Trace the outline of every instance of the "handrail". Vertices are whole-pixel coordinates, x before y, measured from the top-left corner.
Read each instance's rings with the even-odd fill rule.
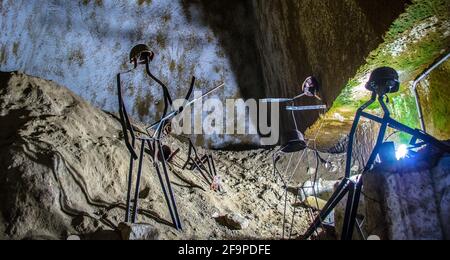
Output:
[[[420,122],[421,126],[421,128],[425,133],[426,131],[426,127],[424,119],[423,112],[420,101],[419,94],[417,88],[420,82],[423,80],[433,71],[448,59],[450,58],[450,53],[449,53],[440,59],[436,62],[428,69],[420,75],[417,78],[413,83],[412,87],[413,87],[414,94],[417,108],[419,115]]]

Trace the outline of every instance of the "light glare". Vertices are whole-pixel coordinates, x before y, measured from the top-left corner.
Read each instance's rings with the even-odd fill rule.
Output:
[[[408,148],[407,146],[402,144],[403,145],[399,145],[396,151],[396,159],[399,160],[403,159],[407,156],[408,152]]]

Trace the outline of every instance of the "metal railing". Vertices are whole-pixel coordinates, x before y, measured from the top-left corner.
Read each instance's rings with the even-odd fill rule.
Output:
[[[420,82],[424,80],[427,77],[437,68],[450,58],[450,53],[449,53],[441,58],[436,62],[428,69],[424,72],[414,81],[412,86],[413,88],[416,104],[418,111],[421,127],[422,131],[426,132],[426,126],[419,96],[418,89],[417,89]]]

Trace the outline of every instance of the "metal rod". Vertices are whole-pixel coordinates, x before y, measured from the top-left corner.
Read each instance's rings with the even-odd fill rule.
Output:
[[[213,181],[208,178],[208,174],[209,174],[204,164],[199,156],[198,151],[194,145],[192,145],[192,150],[194,154],[194,159],[192,159],[192,160],[194,164],[192,170],[196,168],[197,168],[203,177],[206,181],[208,185],[211,185]],[[205,175],[205,170],[208,173],[206,174]]]
[[[389,119],[389,127],[390,127],[399,131],[407,133],[410,135],[414,136],[421,140],[434,146],[446,152],[450,152],[450,146],[427,134],[418,130],[415,130],[404,125],[392,119]]]
[[[193,163],[193,166],[191,170],[197,169],[205,180],[208,185],[211,185],[212,183],[210,179],[208,178],[208,174],[205,174],[204,170],[202,168],[196,161],[197,160],[192,159]]]
[[[350,132],[349,139],[347,154],[346,161],[346,166],[345,177],[350,179],[351,175],[353,147],[354,140],[355,136],[359,123],[362,113],[364,113],[364,110],[376,101],[376,94],[373,94],[370,100],[366,103],[359,109],[358,110],[356,114],[355,119]]]
[[[145,64],[146,71],[148,75],[149,76],[162,87],[164,96],[164,104],[165,104],[163,117],[165,117],[169,109],[169,108],[173,107],[173,104],[172,99],[168,90],[167,86],[163,83],[151,73],[149,65],[149,64],[148,60]]]
[[[225,83],[222,83],[222,84],[218,86],[199,97],[189,102],[188,102],[178,109],[170,113],[169,114],[165,113],[162,119],[154,123],[149,127],[148,126],[147,130],[152,129],[159,125],[161,122],[162,121],[169,121],[171,120],[183,112],[185,108],[190,106],[195,103],[214,92],[215,91],[225,86]],[[193,81],[191,86],[193,86],[195,82],[195,78],[193,78]]]
[[[348,201],[344,225],[343,227],[342,240],[352,240],[353,234],[358,208],[359,206],[360,194],[362,187],[362,176],[358,181],[358,183],[354,186]],[[390,114],[381,97],[380,96],[379,101],[382,105],[383,108],[386,108],[384,119],[384,121],[380,129],[375,147],[364,169],[363,174],[367,173],[372,167],[375,162],[380,147],[383,143],[386,132],[388,125],[387,119],[389,118]]]
[[[122,125],[122,129],[124,136],[125,143],[132,157],[136,160],[138,156],[134,150],[134,145],[136,138],[133,127],[130,122],[130,120],[123,100],[121,84],[121,76],[120,72],[117,76],[118,97],[119,107],[119,113],[121,125]],[[128,131],[130,131],[131,139],[132,137],[132,142],[130,142],[128,134]]]
[[[268,98],[264,99],[261,99],[260,102],[265,103],[284,103],[291,102],[294,100],[291,98]]]
[[[365,217],[361,222],[356,219],[356,224],[357,230],[359,234],[360,235],[362,240],[367,240],[367,237],[364,232],[362,228],[365,222]]]
[[[299,131],[298,123],[297,122],[294,111],[291,111],[292,119],[294,123],[295,129],[295,130]],[[294,105],[294,101],[293,100],[292,105]]]
[[[325,105],[318,105],[316,106],[290,106],[286,107],[286,110],[289,111],[303,111],[316,110],[320,110],[327,109],[327,106]]]
[[[292,99],[294,101],[298,99],[304,97],[302,96],[306,96],[306,93],[303,93],[297,96]]]
[[[343,230],[341,236],[341,240],[349,240],[348,237],[350,222],[351,220],[349,216],[351,215],[354,206],[355,188],[355,183],[351,182],[349,186],[349,191],[346,206],[345,210],[345,214],[343,226]]]
[[[369,119],[373,121],[377,122],[381,124],[383,120],[387,120],[388,121],[388,125],[389,127],[398,131],[406,133],[414,137],[414,138],[419,139],[436,147],[444,151],[450,151],[450,146],[442,142],[426,133],[419,131],[421,130],[413,129],[398,122],[391,118],[384,119],[368,113],[362,111],[361,116]]]
[[[322,219],[326,218],[343,198],[346,192],[350,192],[349,194],[343,231],[341,239],[348,240],[352,239],[354,228],[355,227],[360,197],[362,192],[363,178],[361,177],[356,184],[351,179],[351,168],[354,137],[356,133],[357,127],[361,117],[365,117],[374,121],[381,123],[381,126],[375,147],[364,169],[363,174],[366,174],[372,167],[378,155],[379,149],[383,142],[388,127],[404,132],[413,136],[413,137],[421,140],[445,151],[450,151],[450,146],[423,132],[408,127],[396,121],[390,117],[390,113],[383,99],[384,96],[379,96],[378,101],[382,106],[384,113],[384,117],[380,118],[363,111],[377,100],[377,94],[373,91],[371,100],[366,103],[357,111],[350,135],[347,154],[346,167],[346,179],[341,183],[339,187],[327,203],[319,216],[304,235],[304,239],[308,239],[317,229],[320,226]]]
[[[216,176],[217,176],[217,173],[215,164],[214,159],[212,155],[210,155],[212,167],[213,167],[213,175]]]
[[[218,86],[207,92],[200,97],[197,98],[191,101],[184,105],[186,106],[183,107],[187,107],[190,106],[195,103],[207,96],[211,94],[221,88],[225,86],[225,83],[223,83]]]
[[[420,82],[425,79],[428,75],[443,63],[450,58],[450,53],[449,53],[435,63],[428,69],[417,78],[413,83],[413,89],[415,97],[416,104],[419,116],[422,131],[426,132],[426,125],[424,119],[423,111],[421,105],[419,94],[417,88]]]
[[[176,221],[176,226],[177,230],[182,230],[182,226],[178,212],[176,203],[173,191],[167,169],[165,156],[163,152],[163,149],[162,144],[160,140],[157,140],[156,143],[159,148],[161,155],[162,159],[163,159],[161,163],[162,164],[163,172],[165,176],[166,183],[168,190],[171,202],[172,202],[173,209]]]
[[[301,98],[307,95],[305,93],[301,93],[303,94],[298,95],[293,98],[269,98],[261,99],[260,102],[265,103],[282,103],[293,102],[300,98]]]
[[[381,124],[383,122],[383,118],[370,114],[366,112],[362,112],[361,115],[361,116],[376,122]]]
[[[138,170],[137,175],[136,187],[134,201],[134,209],[132,219],[132,223],[136,223],[137,217],[138,207],[138,203],[140,191],[140,185],[142,174],[143,161],[144,157],[145,145],[145,140],[142,140],[141,145],[141,149],[140,153]]]

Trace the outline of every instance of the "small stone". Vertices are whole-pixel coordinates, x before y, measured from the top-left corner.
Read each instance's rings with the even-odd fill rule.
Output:
[[[251,222],[247,219],[238,214],[234,213],[231,214],[227,214],[227,215],[216,218],[217,221],[222,225],[227,227],[232,230],[243,230],[248,228]]]
[[[138,224],[122,223],[120,224],[119,224],[118,228],[121,234],[123,240],[158,240],[159,238],[159,232],[154,226],[147,224]]]

